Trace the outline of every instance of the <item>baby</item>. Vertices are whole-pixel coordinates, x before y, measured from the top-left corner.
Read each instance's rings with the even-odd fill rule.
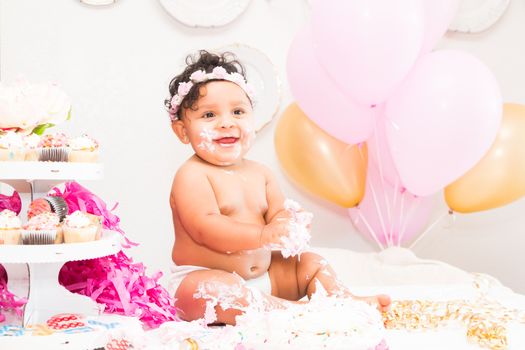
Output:
[[[286,307],[287,302],[311,296],[319,284],[330,294],[356,298],[336,278],[334,271],[321,256],[307,251],[299,256],[284,258],[280,251],[273,251],[268,247],[278,247],[290,233],[291,222],[296,213],[285,208],[285,199],[272,172],[266,166],[244,158],[255,138],[253,110],[253,91],[246,82],[244,68],[231,53],[217,55],[201,50],[196,56],[187,58],[187,68],[172,80],[169,87],[170,97],[166,102],[174,132],[182,143],[191,145],[195,153],[180,168],[174,178],[170,198],[176,239],[172,252],[172,258],[175,264],[170,282],[182,320],[202,319],[208,311],[206,307],[208,299],[229,300],[229,305],[215,303],[215,323],[235,324],[235,318],[249,302],[252,288],[259,288],[267,302],[274,307]],[[391,299],[383,294],[375,297],[359,298],[377,304],[380,311],[388,309]]]

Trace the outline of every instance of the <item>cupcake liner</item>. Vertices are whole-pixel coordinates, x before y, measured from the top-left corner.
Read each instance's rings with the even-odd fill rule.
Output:
[[[55,244],[57,237],[58,230],[22,230],[22,240],[24,245],[38,245]]]
[[[52,209],[53,212],[59,216],[61,222],[64,218],[65,218],[69,211],[69,210],[68,206],[66,202],[62,197],[56,196],[46,196],[45,199],[50,205]]]
[[[25,157],[25,161],[38,161],[39,159],[39,155],[36,149],[27,149],[26,152]]]
[[[20,243],[20,239],[21,231],[20,229],[0,229],[0,239],[4,241],[4,244],[11,245],[16,245]]]
[[[98,150],[91,151],[87,150],[72,150],[69,154],[69,162],[77,162],[90,163],[94,163],[98,162],[99,153]]]
[[[66,225],[63,226],[64,240],[65,243],[69,243],[88,242],[96,240],[97,238],[99,227],[94,225],[86,226],[88,227],[78,228],[70,227]]]
[[[38,149],[39,161],[63,162],[67,162],[69,157],[69,152],[70,152],[69,148],[65,147],[51,147],[49,148],[40,148]]]
[[[25,151],[24,149],[14,148],[8,149],[0,148],[0,161],[24,161],[25,157]]]

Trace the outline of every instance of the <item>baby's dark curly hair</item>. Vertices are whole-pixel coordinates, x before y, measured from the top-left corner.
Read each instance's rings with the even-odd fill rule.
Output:
[[[171,80],[169,87],[170,96],[164,102],[168,112],[171,108],[171,99],[177,92],[179,83],[190,81],[190,77],[193,72],[200,70],[210,73],[215,67],[220,66],[224,68],[229,73],[239,73],[246,79],[245,69],[234,54],[230,52],[225,52],[221,54],[217,54],[211,53],[205,50],[200,50],[195,54],[186,56],[186,62],[187,66],[182,73]],[[217,79],[211,79],[206,81],[194,84],[182,101],[176,113],[176,119],[182,119],[183,114],[182,111],[188,108],[192,109],[199,98],[202,97],[199,93],[200,87]]]

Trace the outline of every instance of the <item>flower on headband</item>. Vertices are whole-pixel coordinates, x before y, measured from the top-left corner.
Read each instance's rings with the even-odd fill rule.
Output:
[[[172,110],[176,113],[177,110],[179,105],[181,104],[183,97],[182,97],[177,94],[172,97],[171,102],[170,100]]]
[[[188,82],[183,82],[179,83],[177,93],[180,96],[186,96],[189,92],[192,87],[193,87],[193,83],[190,81]]]
[[[201,70],[197,70],[190,75],[190,80],[197,83],[205,81],[207,79],[207,75],[205,71]]]
[[[233,72],[235,73],[230,73],[231,79],[231,81],[237,84],[237,85],[244,86],[246,83],[244,77],[244,76],[239,73]]]
[[[218,66],[214,68],[212,72],[213,78],[218,79],[226,79],[226,77],[230,74],[223,68],[224,67]]]

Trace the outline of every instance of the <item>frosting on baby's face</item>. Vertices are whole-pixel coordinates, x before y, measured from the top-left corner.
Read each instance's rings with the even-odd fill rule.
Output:
[[[180,122],[184,124],[185,136],[198,156],[209,163],[220,166],[227,166],[239,163],[252,145],[255,134],[251,102],[242,89],[234,83],[226,81],[213,81],[200,88],[200,97],[192,109],[185,109],[183,118]]]

